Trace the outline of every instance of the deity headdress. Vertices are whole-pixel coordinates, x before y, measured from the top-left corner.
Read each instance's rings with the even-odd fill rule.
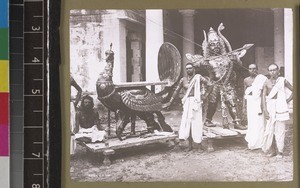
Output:
[[[206,33],[203,29],[204,36],[204,40],[202,44],[203,49],[203,53],[204,57],[208,57],[216,55],[217,54],[215,54],[209,50],[208,45],[213,42],[220,42],[221,54],[225,54],[226,52],[226,50],[225,43],[227,47],[229,52],[232,51],[231,45],[230,44],[226,38],[221,34],[221,29],[222,31],[225,27],[224,28],[223,23],[221,23],[218,28],[218,32],[216,32],[211,26],[207,34],[206,36]]]

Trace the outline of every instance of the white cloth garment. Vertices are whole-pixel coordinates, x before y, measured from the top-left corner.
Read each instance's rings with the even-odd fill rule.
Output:
[[[185,95],[182,100],[183,106],[183,113],[179,130],[179,139],[183,139],[186,140],[190,136],[190,132],[192,138],[195,143],[201,143],[202,139],[203,124],[202,119],[202,104],[200,88],[200,75],[196,74],[190,83],[186,94]],[[194,96],[189,96],[190,92],[194,86]]]
[[[75,134],[75,139],[82,138],[87,138],[91,139],[91,142],[102,141],[105,137],[106,133],[107,132],[98,130],[97,126],[95,124],[93,127],[85,129],[86,128],[80,128],[78,133]]]
[[[247,115],[248,127],[245,139],[248,143],[248,148],[251,149],[257,149],[262,147],[265,124],[265,118],[262,112],[261,105],[263,84],[267,79],[268,78],[263,75],[257,75],[252,84],[252,85],[245,90],[245,98],[247,101]]]
[[[279,152],[283,152],[284,144],[285,132],[285,120],[289,120],[289,116],[288,107],[286,100],[284,84],[285,78],[281,77],[279,77],[276,81],[276,82],[269,94],[266,98],[267,108],[270,118],[267,122],[264,137],[263,145],[262,150],[267,153],[270,149],[272,144],[273,138],[275,135],[275,138],[277,146]]]

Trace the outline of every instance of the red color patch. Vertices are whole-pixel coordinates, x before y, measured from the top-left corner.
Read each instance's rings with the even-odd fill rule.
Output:
[[[0,126],[8,126],[9,112],[9,93],[0,93]]]

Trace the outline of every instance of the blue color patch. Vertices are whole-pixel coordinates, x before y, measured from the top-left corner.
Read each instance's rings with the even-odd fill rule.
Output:
[[[9,6],[8,4],[8,0],[0,0],[0,28],[8,28],[8,10]]]

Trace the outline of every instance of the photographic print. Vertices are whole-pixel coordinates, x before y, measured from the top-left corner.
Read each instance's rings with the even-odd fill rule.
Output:
[[[69,12],[69,37],[71,94],[70,109],[70,180],[80,182],[250,182],[280,182],[293,180],[293,31],[293,14],[292,9],[277,8],[253,9],[146,9],[142,10],[86,9],[74,9]]]

